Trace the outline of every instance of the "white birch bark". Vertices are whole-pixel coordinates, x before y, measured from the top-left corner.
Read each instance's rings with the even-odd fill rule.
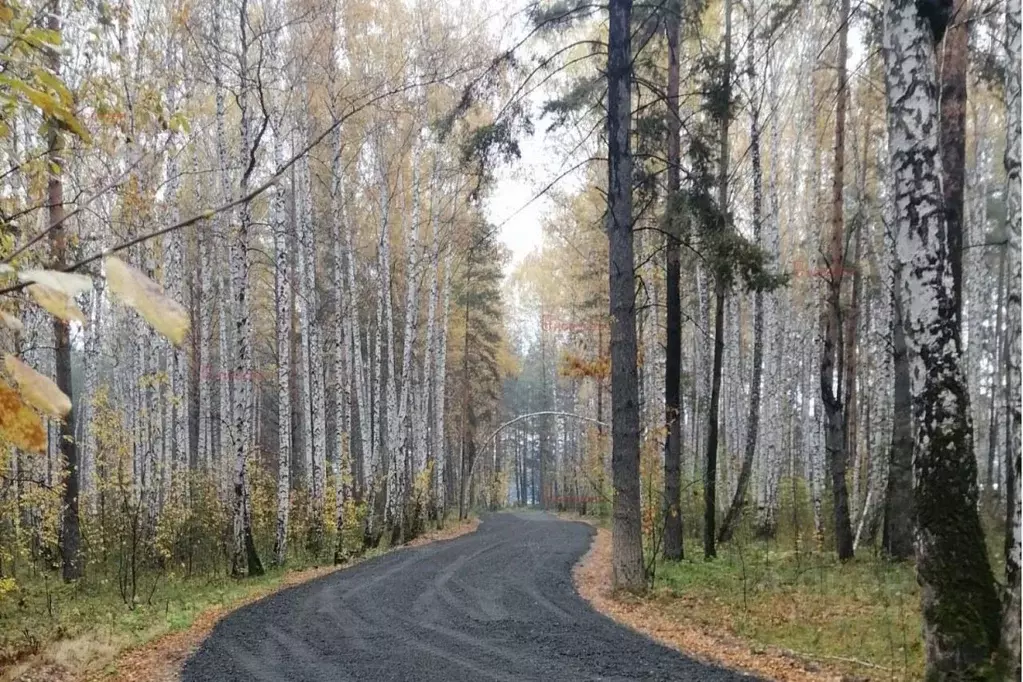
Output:
[[[212,404],[212,354],[214,323],[214,302],[216,294],[212,272],[212,260],[214,256],[215,238],[211,233],[211,225],[207,221],[197,229],[199,260],[201,272],[197,294],[204,305],[199,305],[199,354],[195,360],[199,366],[197,388],[197,441],[196,466],[208,474],[211,473],[213,445],[212,441],[213,427],[211,410]],[[193,170],[198,178],[199,160],[199,149],[196,145],[193,158]],[[199,183],[195,183],[197,206],[201,205]]]
[[[215,422],[216,440],[213,450],[214,457],[219,459],[217,480],[225,490],[232,451],[232,393],[231,350],[234,346],[230,336],[234,297],[233,286],[235,279],[231,273],[221,273],[217,278],[218,297],[218,356],[216,373],[218,388],[218,418]],[[223,0],[214,0],[213,31],[217,41],[214,68],[216,130],[216,149],[221,202],[227,203],[234,197],[230,172],[231,162],[226,126],[226,85],[224,80],[222,59],[230,46],[230,40],[224,30]],[[218,262],[230,262],[229,233],[234,211],[224,211],[214,220],[214,242]],[[222,38],[228,45],[221,44]]]
[[[317,313],[318,307],[316,281],[316,244],[313,222],[313,199],[309,163],[307,158],[302,164],[304,200],[302,204],[304,214],[302,218],[303,238],[301,246],[305,253],[303,280],[303,302],[306,308],[308,357],[307,369],[309,373],[311,394],[310,415],[312,442],[312,493],[316,527],[321,527],[325,495],[326,444],[324,366],[320,324]],[[307,128],[302,138],[308,139]]]
[[[390,194],[388,184],[388,179],[382,155],[382,147],[378,145],[378,161],[380,165],[381,203],[382,216],[379,247],[380,269],[380,281],[379,302],[383,325],[385,356],[379,360],[383,362],[385,400],[384,404],[386,425],[383,454],[387,461],[385,467],[390,482],[386,489],[385,509],[392,513],[397,471],[397,453],[398,433],[397,404],[394,349],[395,343],[391,289],[390,229],[389,224]],[[378,354],[381,352],[378,344]]]
[[[434,398],[435,422],[433,435],[434,441],[434,451],[438,469],[436,497],[440,511],[439,515],[442,519],[448,502],[445,497],[445,477],[454,475],[446,467],[447,461],[445,429],[445,415],[447,351],[451,298],[451,276],[454,252],[450,241],[445,245],[440,315],[441,323],[438,331],[439,341],[436,346],[434,381]]]
[[[378,237],[376,282],[377,286],[376,296],[374,341],[371,351],[372,378],[371,399],[368,410],[372,416],[371,426],[372,454],[371,458],[367,502],[366,531],[371,538],[374,534],[374,526],[376,514],[376,496],[380,485],[387,473],[387,452],[385,436],[382,431],[385,420],[385,402],[381,396],[383,389],[383,312],[385,292],[382,254],[383,248],[381,239]],[[381,206],[387,206],[386,191],[382,191]]]
[[[170,480],[171,486],[178,486],[188,470],[189,456],[187,425],[187,415],[188,397],[186,393],[185,373],[187,365],[187,355],[184,350],[169,344],[163,344],[167,351],[165,358],[169,380],[165,419],[166,427],[163,437],[163,447],[169,453]],[[165,237],[166,258],[165,285],[168,296],[175,301],[183,301],[185,276],[183,250],[183,231],[175,230]],[[168,177],[167,195],[170,209],[169,224],[176,224],[180,218],[179,198],[180,178],[179,151],[172,146],[168,151],[167,173]],[[168,99],[173,102],[175,94],[173,88],[168,94]]]
[[[941,189],[941,157],[938,151],[938,111],[934,40],[928,23],[912,0],[887,0],[885,7],[884,43],[889,138],[898,257],[903,274],[901,293],[910,380],[914,436],[914,497],[917,523],[916,553],[922,605],[927,677],[935,679],[983,677],[997,640],[999,606],[977,511],[976,464],[972,449],[972,425],[958,333],[955,328],[952,277]]]
[[[1002,626],[1002,642],[1009,664],[1008,679],[1020,679],[1021,562],[1021,519],[1023,495],[1020,491],[1021,472],[1021,392],[1020,383],[1021,361],[1021,297],[1020,286],[1023,279],[1020,251],[1021,191],[1021,103],[1020,98],[1021,76],[1021,0],[1008,0],[1006,11],[1006,36],[1007,66],[1006,75],[1007,132],[1004,162],[1007,178],[1007,224],[1009,236],[1009,271],[1011,278],[1007,315],[1008,319],[1007,400],[1012,431],[1012,442],[1005,445],[1009,455],[1005,464],[1007,472],[1013,472],[1006,480],[1013,488],[1014,499],[1007,513],[1006,564],[1007,598],[1004,607],[1005,615]]]
[[[436,442],[433,438],[432,424],[429,418],[431,404],[435,404],[436,371],[437,367],[435,346],[437,342],[436,317],[439,292],[439,212],[437,190],[437,168],[436,152],[433,157],[433,165],[430,184],[430,210],[431,244],[428,265],[429,275],[429,288],[426,324],[426,334],[422,367],[421,405],[414,426],[414,434],[417,439],[415,449],[418,456],[423,458],[423,465],[431,468],[426,503],[432,513],[434,509],[436,485],[438,479]]]
[[[234,339],[235,343],[233,409],[234,483],[233,509],[234,541],[231,572],[235,575],[263,573],[252,542],[251,504],[249,497],[247,474],[252,424],[252,330],[248,275],[251,268],[251,252],[249,246],[249,235],[251,227],[251,205],[246,202],[241,205],[239,212],[239,226],[237,236],[232,242],[230,266],[234,304]],[[253,105],[251,101],[247,30],[249,20],[244,3],[239,12],[241,43],[239,54],[240,94],[238,99],[241,110],[240,137],[241,159],[246,167],[254,154]],[[248,191],[249,168],[243,170],[238,189],[240,196]]]
[[[89,513],[95,514],[98,502],[96,493],[97,455],[97,436],[94,424],[95,420],[95,401],[98,389],[99,364],[101,359],[102,333],[104,322],[104,300],[105,278],[99,277],[93,279],[93,288],[90,295],[89,324],[86,330],[85,361],[85,382],[84,391],[81,401],[82,415],[79,419],[83,426],[84,441],[82,450],[81,485],[81,493],[86,500]],[[12,458],[17,463],[16,456]]]
[[[306,223],[307,212],[304,205],[310,199],[307,188],[308,172],[308,159],[302,159],[296,164],[294,193],[296,244],[296,267],[295,280],[297,287],[296,303],[298,310],[298,339],[300,351],[298,355],[298,374],[300,381],[299,402],[299,445],[302,449],[303,472],[305,488],[312,494],[314,463],[312,429],[312,375],[309,338],[310,334],[309,306],[306,299],[308,295],[307,289],[308,251],[305,246],[308,230]],[[305,145],[305,136],[300,135],[300,144]]]
[[[274,190],[271,208],[271,217],[275,251],[275,314],[277,361],[278,441],[278,462],[277,507],[274,554],[276,564],[281,567],[286,561],[290,507],[292,436],[291,376],[292,300],[292,281],[290,267],[291,254],[294,247],[286,211],[286,186],[282,181]],[[279,124],[274,133],[274,166],[280,168],[284,160],[283,124]]]
[[[418,288],[418,257],[417,253],[421,219],[421,205],[419,164],[420,158],[419,145],[414,143],[412,158],[412,186],[413,198],[412,229],[406,240],[406,298],[402,364],[395,439],[392,445],[396,450],[396,460],[398,454],[404,454],[402,468],[396,478],[399,482],[397,499],[403,506],[407,504],[410,490],[416,474],[415,461],[411,448],[411,439],[409,435],[409,406],[412,378],[413,350],[417,336],[419,295]]]
[[[336,525],[338,534],[335,556],[339,557],[343,554],[342,533],[345,521],[344,515],[345,501],[347,497],[345,479],[348,474],[344,464],[349,461],[351,425],[350,405],[351,401],[351,373],[350,346],[346,334],[345,312],[343,306],[345,286],[343,235],[345,228],[342,158],[341,129],[337,128],[332,137],[333,146],[331,197],[331,225],[333,268],[333,288],[335,292],[333,363],[334,367],[335,429],[336,433],[335,456],[333,466],[335,493]]]
[[[363,351],[363,337],[355,299],[357,290],[355,278],[355,260],[353,235],[354,227],[344,230],[346,270],[346,286],[344,290],[349,312],[345,322],[353,360],[350,371],[354,376],[354,384],[359,423],[360,452],[363,460],[362,479],[357,482],[363,492],[371,485],[374,448],[371,429],[374,415],[368,392],[369,384],[366,373],[373,363],[366,361]],[[368,339],[365,347],[369,349]]]

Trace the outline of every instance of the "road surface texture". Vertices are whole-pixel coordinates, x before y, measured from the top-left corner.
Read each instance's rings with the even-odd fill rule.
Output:
[[[586,524],[563,521],[534,511],[488,515],[475,533],[415,548],[402,549],[281,592],[240,609],[225,617],[186,663],[181,677],[185,682],[270,681],[370,681],[479,682],[484,681],[679,680],[702,682],[749,680],[745,675],[697,662],[618,625],[593,610],[574,590],[570,570],[588,548],[594,531]]]

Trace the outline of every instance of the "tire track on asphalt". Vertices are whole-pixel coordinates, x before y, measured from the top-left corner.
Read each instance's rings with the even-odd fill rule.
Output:
[[[296,682],[416,680],[426,682],[515,682],[529,680],[682,680],[696,682],[733,682],[750,677],[691,659],[620,626],[596,612],[574,592],[570,570],[589,547],[593,529],[583,524],[563,521],[541,513],[517,512],[488,515],[476,533],[420,547],[403,549],[270,596],[226,616],[186,662],[181,678],[186,682],[226,682],[257,679]]]

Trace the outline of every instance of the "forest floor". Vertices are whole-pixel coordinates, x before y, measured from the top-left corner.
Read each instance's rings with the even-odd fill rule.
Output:
[[[96,622],[74,636],[59,638],[41,645],[38,653],[6,669],[0,668],[0,682],[133,682],[137,681],[168,682],[176,680],[187,657],[208,635],[223,617],[240,608],[282,590],[343,570],[391,550],[370,552],[338,567],[333,565],[286,571],[270,571],[264,576],[246,580],[194,581],[176,595],[181,604],[172,604],[169,597],[162,608],[133,610],[131,618],[117,619],[110,613],[108,623]],[[471,519],[464,522],[451,523],[443,529],[428,532],[402,547],[415,547],[468,534],[476,530],[480,520]],[[76,608],[80,619],[82,609]]]
[[[698,658],[773,679],[789,682],[921,679],[923,658],[918,610],[919,598],[912,568],[863,557],[843,566],[829,556],[813,553],[798,555],[751,545],[744,547],[732,544],[720,548],[716,561],[657,562],[653,589],[645,596],[615,595],[611,592],[611,532],[598,526],[593,546],[574,571],[574,581],[581,595],[603,614],[664,644]]]

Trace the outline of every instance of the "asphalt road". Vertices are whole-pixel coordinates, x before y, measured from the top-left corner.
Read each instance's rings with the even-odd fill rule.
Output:
[[[316,580],[286,590],[234,612],[222,620],[186,664],[181,678],[187,682],[247,680],[302,681],[396,681],[477,682],[481,681],[674,680],[713,682],[751,679],[740,674],[699,663],[618,625],[594,611],[573,589],[570,570],[588,548],[593,531],[589,526],[534,512],[497,514],[486,517],[477,532],[451,540],[399,550]]]

